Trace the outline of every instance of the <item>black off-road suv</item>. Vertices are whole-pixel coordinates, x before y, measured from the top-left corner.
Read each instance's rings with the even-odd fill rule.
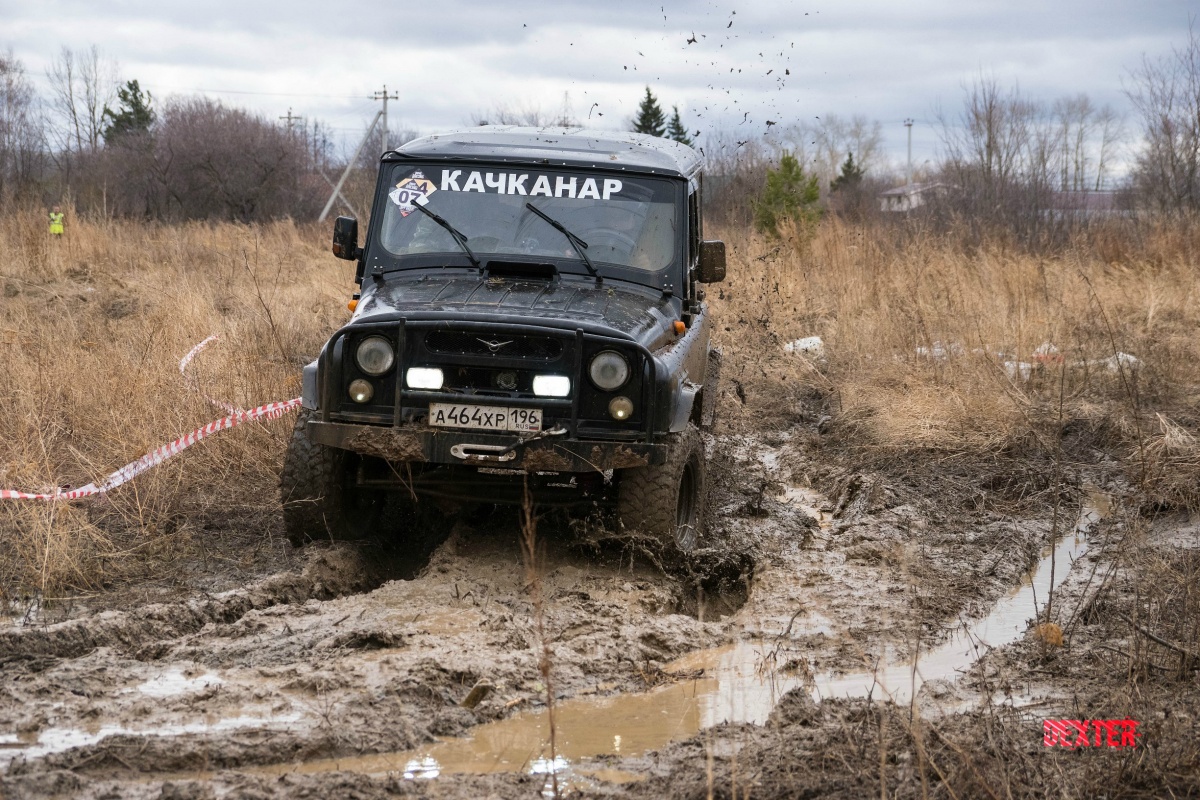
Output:
[[[615,510],[621,526],[657,539],[675,556],[697,547],[704,520],[705,458],[699,429],[712,424],[720,359],[710,346],[710,321],[700,284],[724,279],[725,245],[702,240],[702,160],[692,148],[651,136],[578,130],[487,127],[422,138],[383,155],[367,239],[359,248],[356,219],[341,217],[334,223],[333,254],[356,262],[360,296],[350,322],[334,334],[303,375],[303,407],[290,444],[281,481],[287,532],[292,541],[360,537],[421,524],[428,497],[475,503],[520,503],[528,492],[537,504],[595,504]]]

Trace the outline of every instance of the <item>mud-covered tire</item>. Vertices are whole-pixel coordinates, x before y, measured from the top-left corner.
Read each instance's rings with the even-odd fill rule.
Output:
[[[298,547],[315,540],[358,540],[378,536],[381,531],[387,496],[385,492],[363,490],[355,486],[357,454],[313,442],[307,436],[306,427],[314,412],[303,408],[297,418],[286,454],[280,481],[281,497],[286,535],[291,543]]]
[[[657,540],[667,561],[677,561],[697,549],[704,532],[706,485],[706,466],[703,442],[696,427],[690,424],[687,429],[669,437],[667,461],[660,465],[622,470],[618,487],[618,514],[621,525],[628,531],[639,533]]]

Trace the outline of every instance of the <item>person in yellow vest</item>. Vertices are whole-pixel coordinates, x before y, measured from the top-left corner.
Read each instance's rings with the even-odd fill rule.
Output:
[[[55,205],[49,215],[49,233],[53,236],[62,236],[64,232],[64,215],[61,211],[60,206]]]

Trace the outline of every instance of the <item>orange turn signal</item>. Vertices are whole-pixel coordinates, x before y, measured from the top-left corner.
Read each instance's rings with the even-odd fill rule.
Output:
[[[675,333],[678,335],[684,334],[687,330],[687,326],[684,322],[680,320],[676,320],[673,324]]]
[[[347,303],[347,307],[352,313],[356,310],[358,303],[358,299],[352,299]]]

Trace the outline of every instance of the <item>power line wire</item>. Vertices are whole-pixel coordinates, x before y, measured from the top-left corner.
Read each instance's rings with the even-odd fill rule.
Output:
[[[373,99],[370,95],[362,94],[345,95],[337,94],[288,93],[278,92],[261,92],[241,90],[232,90],[194,88],[175,91],[184,91],[205,92],[219,94],[232,94],[266,96],[293,97],[310,97],[344,99]]]
[[[164,88],[160,85],[141,81],[140,84],[143,89],[161,94],[181,93],[192,92],[219,94],[287,97],[346,99],[358,99],[371,100],[376,99],[370,94],[334,94],[270,92],[243,90],[200,88]],[[47,76],[30,72],[27,76],[37,82],[49,85],[53,81]]]

